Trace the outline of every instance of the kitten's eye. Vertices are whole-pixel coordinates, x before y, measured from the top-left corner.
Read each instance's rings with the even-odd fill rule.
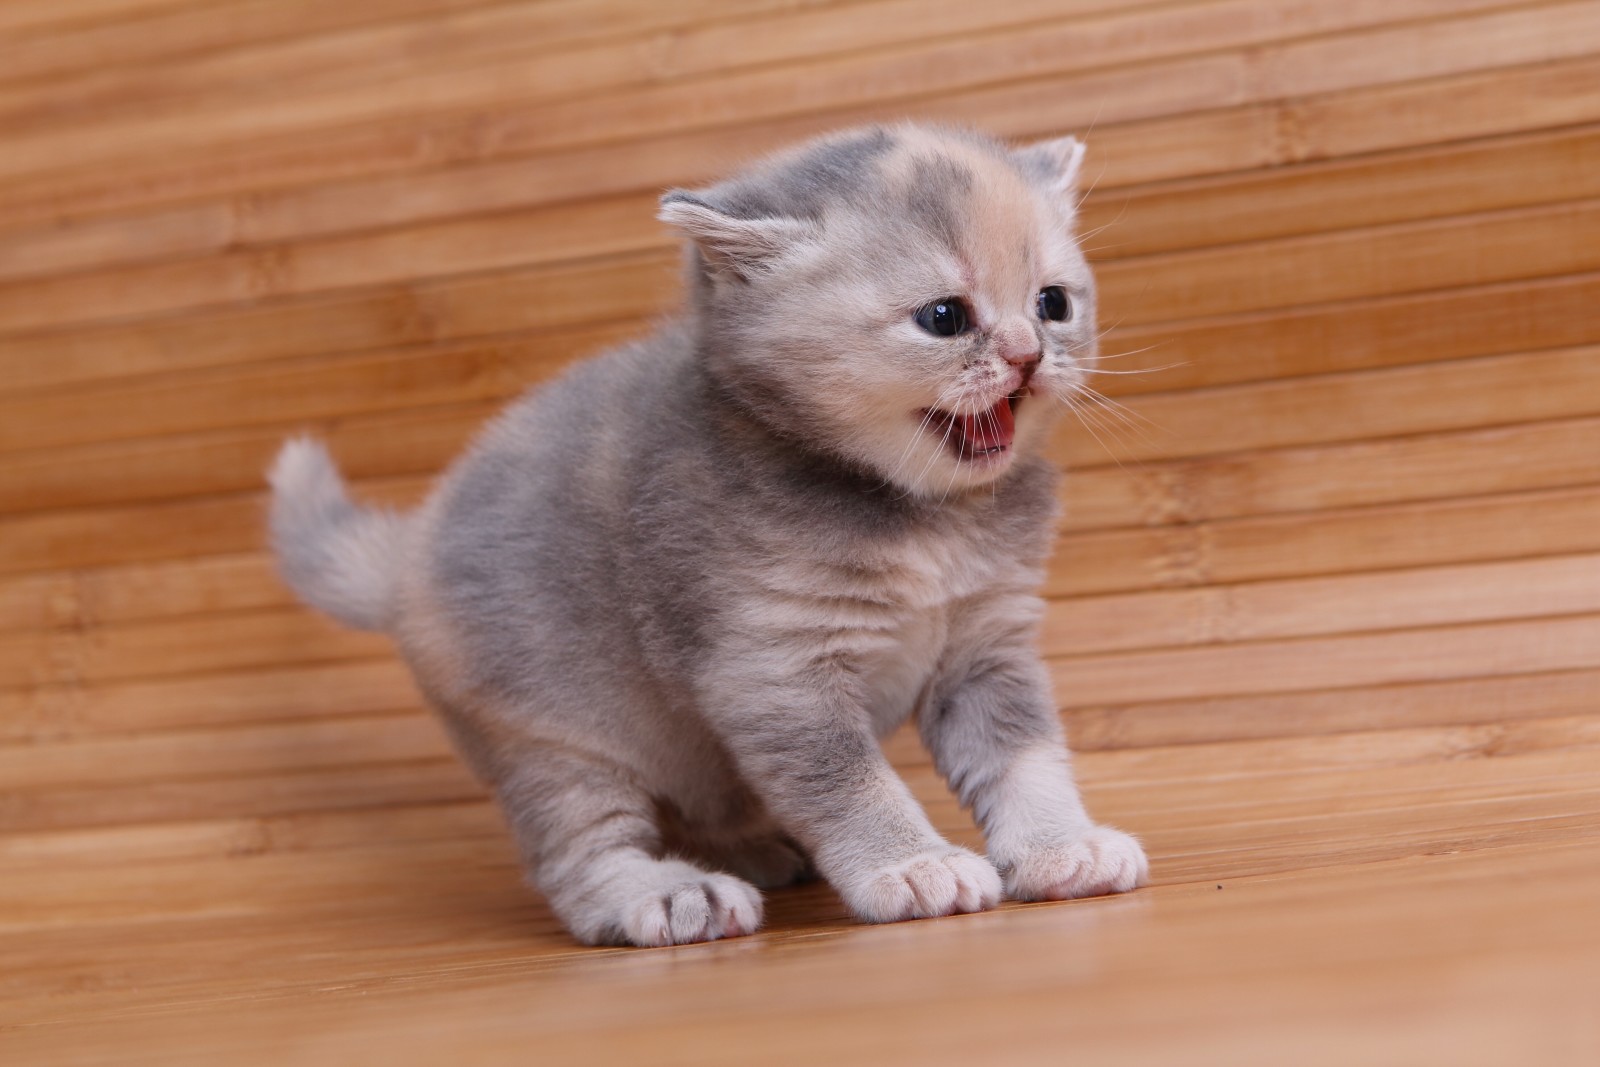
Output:
[[[957,298],[952,297],[936,301],[919,308],[914,315],[914,321],[924,330],[931,334],[947,337],[957,335],[966,331],[968,327],[968,316],[965,304]]]
[[[1037,314],[1041,320],[1056,321],[1065,321],[1071,317],[1072,309],[1069,297],[1061,286],[1050,286],[1041,290],[1037,296]]]

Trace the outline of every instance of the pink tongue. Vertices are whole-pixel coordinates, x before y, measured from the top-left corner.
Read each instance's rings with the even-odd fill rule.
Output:
[[[1014,436],[1014,414],[1008,398],[1003,398],[990,409],[984,412],[957,416],[962,434],[970,450],[979,451],[1007,447],[1011,444]]]

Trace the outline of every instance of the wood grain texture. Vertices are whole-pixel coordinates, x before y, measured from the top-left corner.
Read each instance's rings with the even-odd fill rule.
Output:
[[[1591,1064],[1600,1060],[1592,997],[1600,977],[1600,236],[1600,8],[1588,0],[1014,0],[685,0],[17,0],[0,6],[0,776],[0,1061],[11,1064],[962,1062]],[[292,601],[262,548],[262,468],[285,434],[324,435],[368,499],[408,504],[498,406],[577,359],[644,330],[678,301],[677,253],[651,208],[659,188],[705,181],[752,155],[842,123],[906,117],[975,123],[1012,139],[1087,132],[1092,186],[1082,217],[1102,285],[1107,402],[1066,423],[1051,449],[1069,469],[1040,642],[1094,813],[1142,835],[1154,860],[1154,885],[1129,896],[881,928],[856,926],[821,885],[771,894],[767,930],[733,942],[660,951],[581,950],[521,882],[500,820],[383,640],[340,630]],[[956,841],[982,843],[907,730],[885,746],[936,824]]]

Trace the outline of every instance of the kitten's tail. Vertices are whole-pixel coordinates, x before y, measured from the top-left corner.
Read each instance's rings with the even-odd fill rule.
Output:
[[[324,445],[307,437],[286,441],[267,476],[273,490],[270,515],[271,538],[282,576],[303,601],[352,627],[370,630],[388,629],[393,611],[394,592],[405,541],[406,519],[392,512],[355,505],[347,494],[345,483]]]

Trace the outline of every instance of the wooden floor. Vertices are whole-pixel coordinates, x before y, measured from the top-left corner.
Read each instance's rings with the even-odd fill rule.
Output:
[[[999,0],[5,0],[0,5],[0,1062],[7,1064],[869,1063],[1600,1064],[1600,99],[1600,3],[1484,0]],[[646,952],[579,949],[520,884],[505,834],[381,639],[341,632],[291,603],[262,554],[262,469],[285,433],[321,432],[372,498],[409,501],[491,410],[573,358],[641,330],[676,298],[675,249],[651,210],[660,187],[703,181],[753,153],[842,123],[906,115],[979,124],[1013,139],[1087,130],[1094,188],[1085,210],[1117,370],[1108,387],[1129,413],[1064,433],[1056,451],[1072,468],[1044,642],[1093,810],[1147,841],[1156,884],[1133,895],[881,928],[857,927],[820,885],[773,895],[765,933],[725,943]],[[966,843],[977,836],[906,737],[892,751],[940,827]]]

